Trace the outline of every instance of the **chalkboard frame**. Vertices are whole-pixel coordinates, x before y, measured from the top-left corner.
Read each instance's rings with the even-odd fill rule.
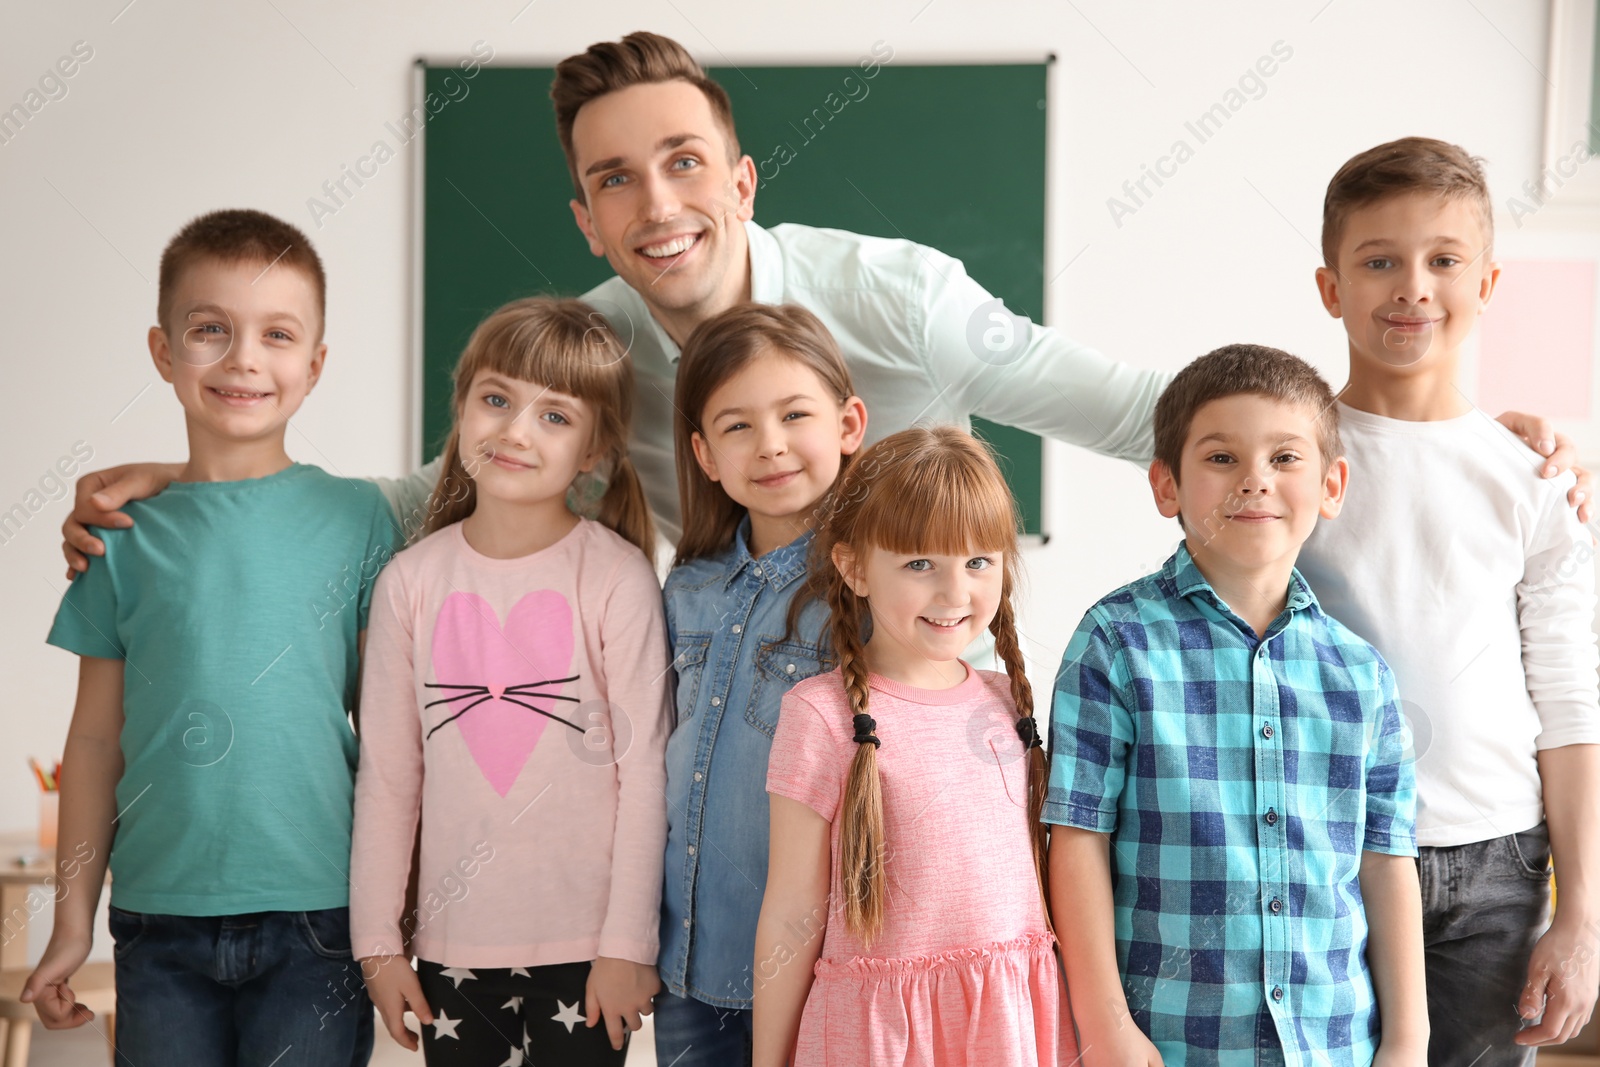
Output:
[[[516,112],[537,124],[546,119],[540,155],[561,161],[546,94],[554,64],[521,59],[515,63],[484,64],[476,73],[461,105],[432,116],[416,137],[413,162],[411,450],[420,460],[437,452],[448,409],[448,373],[472,324],[504,300],[529,293],[557,291],[577,296],[611,273],[603,260],[593,260],[601,270],[578,283],[559,284],[567,272],[541,270],[502,229],[513,224],[490,216],[496,207],[480,205],[484,191],[475,188],[471,197],[444,172],[445,164],[431,154],[440,126],[470,115],[468,100],[498,79],[529,78],[528,110]],[[1049,217],[1047,189],[1047,119],[1050,96],[1049,81],[1054,55],[1036,61],[957,64],[883,64],[878,90],[893,82],[932,78],[952,82],[989,75],[999,81],[1021,77],[1036,83],[1036,113],[1013,125],[1010,142],[1000,135],[1001,146],[1009,157],[1023,161],[1011,169],[1012,175],[1028,174],[1029,192],[1006,199],[986,195],[955,204],[951,214],[977,218],[986,230],[993,230],[997,200],[1029,216],[1025,222],[1010,222],[1009,246],[995,239],[995,248],[976,247],[969,241],[941,239],[927,219],[890,219],[878,202],[893,202],[898,217],[903,205],[878,193],[871,195],[858,186],[872,184],[869,176],[848,183],[879,220],[863,217],[860,203],[852,217],[840,220],[831,201],[823,217],[796,217],[767,186],[781,187],[781,181],[760,181],[756,220],[767,227],[791,220],[910,239],[944,250],[966,262],[969,274],[1003,299],[1010,310],[1045,323],[1046,227]],[[538,274],[540,281],[497,291],[484,298],[471,316],[452,327],[446,339],[440,340],[438,282],[430,286],[430,259],[438,242],[429,243],[430,219],[439,219],[440,174],[464,204],[456,210],[476,213]],[[759,77],[772,99],[776,82],[812,76],[837,80],[854,73],[856,89],[862,89],[862,73],[850,65],[749,65],[710,70],[733,96],[743,151],[758,161],[758,176],[770,177],[759,165],[773,160],[761,121],[751,116]],[[974,430],[994,444],[1020,503],[1029,540],[1044,540],[1045,505],[1044,449],[1039,437],[974,419]],[[423,107],[431,88],[438,100],[441,79],[453,75],[457,93],[465,83],[458,60],[423,57],[414,66],[413,92],[418,107]],[[947,98],[942,119],[965,107],[971,132],[991,132],[997,103],[969,91],[963,99]],[[562,218],[556,225],[576,247],[582,243],[565,205],[571,190],[563,162],[550,201],[559,205]],[[805,129],[787,123],[799,138],[810,133],[820,147],[804,142],[801,147],[821,167],[832,141],[823,141],[803,118]],[[800,164],[779,171],[793,190],[805,178]],[[813,89],[794,98],[800,104],[822,103],[823,98]],[[991,142],[945,137],[952,152],[965,145]],[[1008,273],[998,267],[1025,263],[1021,277],[995,277]],[[1021,110],[1012,90],[1010,115]],[[861,99],[858,113],[866,111],[868,98]],[[446,273],[435,263],[433,277]],[[435,318],[430,336],[430,303]],[[540,145],[538,137],[529,137],[528,144]],[[436,238],[445,226],[435,225]],[[434,199],[430,209],[430,180]]]

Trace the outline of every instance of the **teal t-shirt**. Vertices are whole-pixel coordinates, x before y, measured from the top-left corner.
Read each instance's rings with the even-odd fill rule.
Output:
[[[99,531],[107,552],[69,587],[47,641],[79,655],[125,660],[123,750],[125,768],[116,793],[119,816],[110,858],[113,904],[130,911],[180,915],[214,915],[323,909],[347,905],[354,784],[358,747],[346,716],[357,695],[359,632],[365,628],[373,581],[401,540],[393,514],[375,485],[330,476],[318,467],[296,464],[268,477],[234,482],[174,483],[158,496],[126,506],[134,527]]]

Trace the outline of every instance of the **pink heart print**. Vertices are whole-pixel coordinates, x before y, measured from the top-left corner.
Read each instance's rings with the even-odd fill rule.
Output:
[[[564,684],[577,679],[569,677],[574,647],[573,614],[567,599],[553,590],[537,590],[522,597],[510,610],[502,627],[493,606],[476,594],[457,592],[447,596],[437,613],[432,643],[433,697],[426,710],[429,738],[448,723],[457,727],[479,769],[500,797],[507,795],[546,728],[555,719],[573,726],[560,704],[575,702],[575,697],[560,694]]]

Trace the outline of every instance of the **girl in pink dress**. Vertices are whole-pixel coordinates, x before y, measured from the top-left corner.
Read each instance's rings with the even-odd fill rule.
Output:
[[[771,855],[756,943],[754,1053],[755,1067],[885,1064],[1019,1066],[1066,1064],[1077,1056],[1071,1027],[1061,1023],[1062,990],[1044,900],[1044,835],[1039,816],[1047,773],[1017,635],[1013,603],[1018,551],[1016,506],[988,450],[962,430],[945,427],[904,430],[864,451],[822,507],[809,571],[813,590],[829,607],[837,670],[800,682],[784,699],[770,758]],[[987,630],[1010,675],[974,669],[959,657]]]

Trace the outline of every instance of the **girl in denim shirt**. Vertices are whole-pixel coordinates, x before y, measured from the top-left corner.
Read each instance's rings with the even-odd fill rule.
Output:
[[[769,819],[765,775],[781,699],[793,684],[827,669],[823,638],[828,613],[820,602],[800,600],[816,511],[863,440],[867,416],[834,339],[813,314],[797,306],[736,305],[697,328],[683,348],[676,380],[676,461],[684,530],[663,595],[675,672],[678,722],[667,748],[668,833],[658,966],[666,991],[656,997],[655,1030],[658,1062],[683,1067],[749,1063],[755,932],[766,880]]]

